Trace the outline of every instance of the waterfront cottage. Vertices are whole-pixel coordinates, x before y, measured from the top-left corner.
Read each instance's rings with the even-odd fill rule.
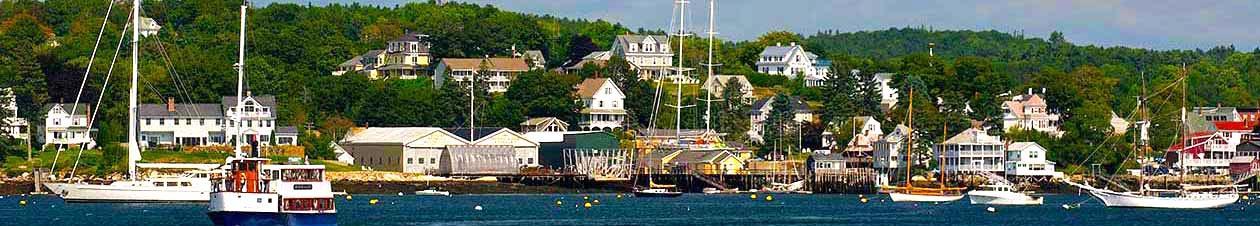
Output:
[[[935,145],[934,150],[937,159],[944,159],[943,171],[948,174],[967,174],[979,172],[1004,173],[1006,168],[1005,147],[999,137],[989,135],[982,130],[970,128],[952,137],[942,144]]]
[[[1044,147],[1034,142],[1016,142],[1009,145],[1006,152],[1005,171],[1005,175],[1017,177],[1050,177],[1061,176],[1062,174],[1055,171],[1055,163],[1052,161],[1047,161],[1046,156],[1048,152]]]
[[[298,145],[298,139],[299,133],[296,127],[290,126],[284,126],[282,127],[277,127],[275,131],[276,145]]]
[[[813,162],[811,166],[815,174],[841,174],[846,171],[848,163],[846,157],[840,154],[816,154],[811,156]]]
[[[437,87],[442,86],[448,80],[461,83],[465,86],[470,79],[475,79],[486,84],[486,91],[492,93],[499,93],[506,92],[508,88],[518,75],[531,69],[528,63],[522,58],[513,58],[495,57],[493,58],[445,58],[440,61],[436,68],[433,78]]]
[[[904,142],[909,132],[909,127],[898,123],[893,130],[875,141],[872,164],[878,174],[877,179],[877,184],[882,185],[887,185],[892,174],[900,171],[899,168],[904,167],[905,159],[904,149],[906,145]]]
[[[706,175],[727,174],[738,174],[743,168],[743,162],[730,152],[722,150],[685,150],[677,153],[667,160],[666,163],[673,173],[698,174]]]
[[[577,96],[583,108],[580,112],[581,114],[578,126],[583,130],[594,130],[611,131],[615,129],[623,128],[624,121],[627,114],[624,104],[625,96],[612,80],[605,78],[593,78],[585,80],[577,86]]]
[[[94,147],[95,143],[89,136],[90,128],[88,128],[89,120],[90,104],[76,104],[54,103],[46,105],[44,109],[45,117],[42,139],[44,146],[53,145],[59,148],[78,145],[86,144],[90,147]]]

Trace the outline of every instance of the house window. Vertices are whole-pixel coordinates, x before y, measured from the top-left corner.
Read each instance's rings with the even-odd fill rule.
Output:
[[[221,125],[222,123],[222,119],[215,119],[215,125]]]
[[[191,119],[185,119],[185,124],[188,125],[192,125]]]
[[[644,51],[647,52],[654,52],[655,50],[654,45],[646,44],[644,46]]]
[[[413,158],[407,158],[406,161],[407,164],[413,164]]]
[[[637,52],[638,50],[638,44],[636,43],[630,43],[629,47],[629,51],[632,52]]]
[[[437,164],[437,158],[431,158],[430,160],[430,164]]]
[[[153,120],[149,119],[145,119],[145,125],[151,125],[151,121]]]
[[[199,124],[204,126],[205,124],[205,119],[199,119]]]
[[[660,51],[663,52],[667,52],[669,50],[667,42],[666,44],[660,44]]]
[[[180,125],[180,124],[178,119],[173,119],[173,125]]]
[[[159,121],[159,125],[164,125],[164,121],[166,120],[160,118],[158,121]]]

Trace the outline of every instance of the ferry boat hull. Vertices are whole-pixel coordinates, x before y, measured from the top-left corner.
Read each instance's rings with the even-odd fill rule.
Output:
[[[148,181],[119,181],[107,185],[66,183],[45,183],[44,185],[67,202],[196,202],[208,202],[211,189],[207,183],[195,183],[191,186],[161,187],[149,186]]]
[[[264,225],[303,226],[332,226],[337,225],[335,213],[297,213],[255,212],[242,212],[219,211],[206,213],[215,225],[224,226],[241,226]]]
[[[1033,197],[1023,193],[1007,191],[972,191],[967,194],[971,204],[980,205],[1042,205],[1044,201],[1043,197]]]
[[[888,194],[894,202],[950,202],[959,200],[963,198],[963,195],[926,195],[910,194],[898,192],[892,192]]]
[[[1147,196],[1115,192],[1111,192],[1103,190],[1091,190],[1090,194],[1100,200],[1108,207],[1145,208],[1188,209],[1212,209],[1221,208],[1237,202],[1239,195],[1235,194],[1199,194],[1180,197],[1165,197]]]

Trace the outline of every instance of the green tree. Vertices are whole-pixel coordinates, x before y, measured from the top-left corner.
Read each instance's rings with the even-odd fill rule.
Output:
[[[743,100],[743,96],[742,89],[746,88],[735,79],[730,79],[725,85],[720,98],[724,101],[720,103],[715,124],[716,122],[718,132],[727,134],[726,140],[731,141],[735,141],[743,143],[747,142],[747,132],[750,126],[750,122],[748,116],[749,106]]]

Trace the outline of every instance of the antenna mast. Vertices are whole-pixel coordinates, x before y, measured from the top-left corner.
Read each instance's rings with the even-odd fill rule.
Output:
[[[243,98],[244,74],[244,68],[246,29],[246,12],[248,5],[248,1],[242,1],[240,8],[240,25],[238,55],[238,61],[235,66],[238,73],[237,85],[236,104],[232,118],[232,122],[236,130],[234,135],[237,139],[233,139],[234,153],[236,157],[244,157],[241,149],[242,139],[245,139],[242,133],[242,126],[244,125],[241,119],[243,106],[242,102]]]

